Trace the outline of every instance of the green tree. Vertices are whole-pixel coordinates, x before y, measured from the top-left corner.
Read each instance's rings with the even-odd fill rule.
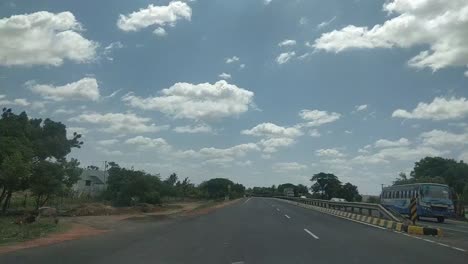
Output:
[[[298,184],[295,189],[295,195],[298,196],[306,195],[310,192],[308,192],[308,187],[304,185],[300,184]]]
[[[338,177],[333,174],[321,172],[312,176],[311,180],[313,184],[311,188],[312,192],[320,195],[321,199],[326,199],[328,200],[332,198],[337,196],[339,191],[341,187],[341,183],[338,178]]]
[[[1,172],[0,177],[1,181],[4,186],[0,199],[0,204],[3,200],[2,210],[3,214],[5,212],[9,204],[12,194],[16,191],[25,189],[27,185],[31,171],[31,164],[27,161],[25,161],[21,154],[17,151],[15,154],[5,157],[0,165],[0,170]]]
[[[229,195],[229,189],[230,187],[231,189],[234,184],[231,180],[223,178],[215,178],[204,182],[200,184],[199,188],[204,192],[207,198],[214,199],[218,199],[223,198]]]
[[[354,185],[348,182],[348,183],[345,184],[339,189],[338,194],[339,198],[342,198],[350,202],[361,202],[362,200],[362,196],[359,194],[357,186]]]
[[[118,164],[111,162],[108,164],[110,165],[107,189],[105,193],[105,197],[112,201],[116,206],[128,206],[137,203],[148,203],[155,204],[160,203],[160,192],[162,183],[158,177],[147,173],[143,171],[121,168]]]

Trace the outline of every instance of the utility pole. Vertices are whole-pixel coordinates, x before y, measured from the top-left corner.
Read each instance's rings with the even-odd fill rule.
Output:
[[[381,184],[381,188],[383,192],[384,186],[384,184]]]

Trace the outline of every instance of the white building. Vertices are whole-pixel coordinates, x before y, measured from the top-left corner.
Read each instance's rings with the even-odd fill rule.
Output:
[[[106,171],[84,169],[77,183],[73,185],[73,189],[77,194],[78,196],[87,195],[91,196],[95,196],[99,194],[105,190],[107,186],[107,182],[108,174]]]

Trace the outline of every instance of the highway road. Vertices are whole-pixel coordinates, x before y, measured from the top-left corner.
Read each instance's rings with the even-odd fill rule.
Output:
[[[468,253],[456,249],[393,232],[339,218],[277,200],[265,198],[246,198],[230,206],[197,217],[170,219],[156,222],[142,223],[134,228],[108,233],[103,235],[49,246],[18,251],[0,256],[0,263],[70,263],[91,264],[96,263],[105,264],[132,263],[200,263],[207,264],[234,263],[238,264],[263,263],[269,264],[282,263],[422,263],[468,263]]]

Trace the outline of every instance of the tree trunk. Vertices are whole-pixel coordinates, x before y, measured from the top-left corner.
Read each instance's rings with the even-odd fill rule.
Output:
[[[3,203],[2,210],[3,215],[6,211],[10,203],[10,200],[12,195],[12,191],[10,190],[9,190],[7,195]]]
[[[43,207],[49,199],[50,195],[46,195],[46,199],[45,197],[44,202],[43,200],[40,206],[41,207]]]
[[[36,210],[38,210],[40,206],[40,202],[42,195],[40,195],[38,194],[36,198]]]
[[[26,192],[24,194],[23,204],[22,202],[23,208],[25,208],[27,207],[27,200],[28,196]]]
[[[5,187],[4,186],[1,194],[0,197],[0,204],[2,204],[4,197],[5,199],[7,188]]]

